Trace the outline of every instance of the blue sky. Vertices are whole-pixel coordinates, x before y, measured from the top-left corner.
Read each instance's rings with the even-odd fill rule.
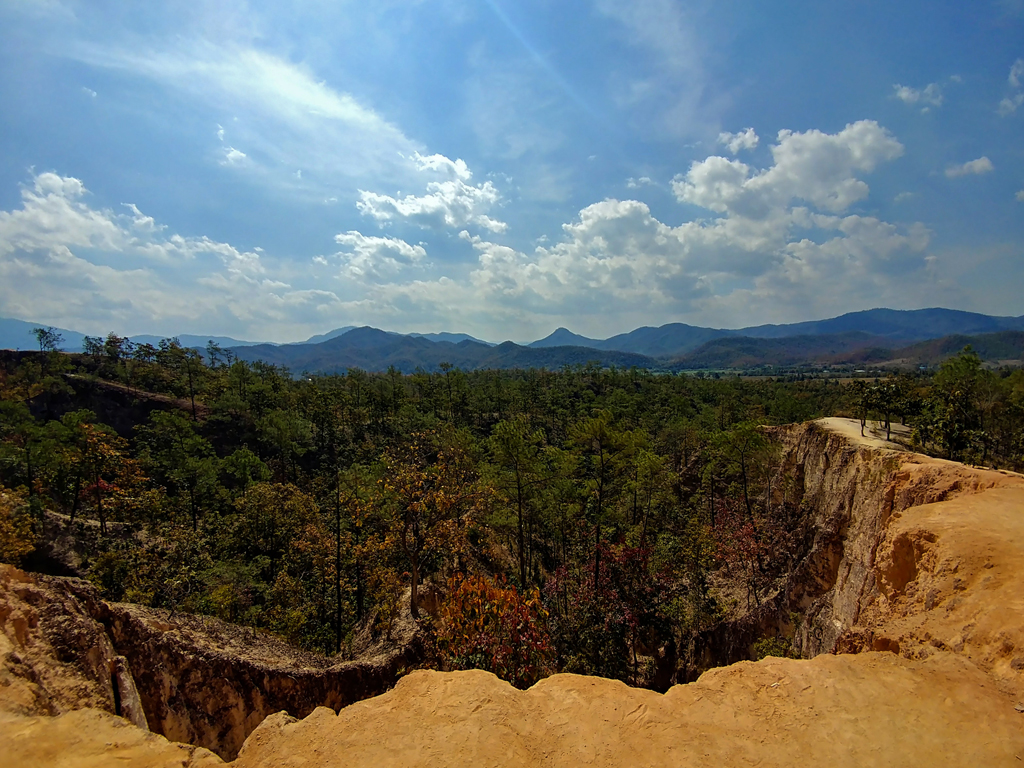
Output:
[[[541,338],[559,325],[595,337],[676,321],[723,327],[814,319],[877,306],[911,309],[936,305],[1013,316],[1024,310],[1024,0],[961,2],[676,2],[672,0],[429,0],[129,3],[98,0],[0,0],[0,315],[99,333],[201,333],[289,342],[339,326],[367,324],[400,332],[461,331],[492,340]]]

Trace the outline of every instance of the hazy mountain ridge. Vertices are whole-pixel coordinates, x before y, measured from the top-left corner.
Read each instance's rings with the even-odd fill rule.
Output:
[[[463,369],[494,368],[558,368],[564,365],[583,364],[593,361],[603,365],[658,367],[658,362],[646,356],[614,351],[600,351],[578,346],[553,347],[536,349],[507,342],[494,346],[479,342],[464,340],[456,344],[448,341],[431,341],[425,338],[393,334],[364,326],[319,344],[301,344],[282,346],[261,345],[232,350],[240,359],[261,361],[285,366],[296,372],[334,373],[356,368],[374,371],[387,369],[392,366],[406,374],[420,368],[429,371],[437,370],[444,362]]]
[[[935,308],[915,310],[875,309],[847,313],[833,318],[789,324],[770,324],[734,329],[720,329],[672,323],[657,327],[646,326],[602,340],[586,338],[561,327],[548,336],[527,346],[546,347],[571,344],[602,350],[625,351],[658,358],[677,358],[696,351],[705,344],[721,338],[740,338],[781,339],[794,337],[833,336],[857,332],[903,344],[956,334],[973,335],[1006,331],[1024,331],[1024,317],[999,317],[964,311]]]
[[[816,364],[872,364],[898,360],[906,364],[935,364],[971,343],[985,360],[1019,360],[1024,343],[1024,317],[995,317],[968,312],[937,308],[920,310],[872,309],[823,320],[785,325],[765,325],[735,330],[707,328],[679,323],[640,328],[602,340],[587,338],[561,327],[545,338],[523,345],[508,342],[493,344],[459,332],[401,334],[369,327],[344,327],[311,337],[307,341],[282,344],[243,341],[224,336],[179,335],[182,344],[202,350],[210,339],[245,360],[260,360],[289,368],[296,372],[338,372],[353,368],[382,371],[392,366],[401,371],[435,370],[444,362],[464,369],[528,367],[553,368],[588,363],[667,370],[735,369]],[[0,348],[34,349],[37,345],[30,331],[39,324],[0,318]],[[80,351],[84,334],[59,328],[66,351]],[[156,343],[161,337],[141,334],[130,338],[137,343]]]

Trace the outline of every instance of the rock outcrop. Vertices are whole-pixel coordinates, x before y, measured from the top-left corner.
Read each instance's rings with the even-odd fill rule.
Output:
[[[130,606],[105,606],[79,581],[28,576],[10,568],[0,569],[0,765],[215,765],[220,758],[203,749],[176,744],[129,724],[132,681],[151,727],[175,738],[218,745],[222,756],[233,757],[234,734],[248,734],[233,766],[601,765],[700,766],[827,764],[838,766],[1018,765],[1024,752],[1024,477],[922,457],[860,435],[856,424],[835,419],[779,430],[792,483],[787,491],[805,512],[809,535],[805,551],[779,592],[757,611],[701,639],[703,658],[711,662],[745,658],[753,640],[775,631],[784,634],[810,659],[745,661],[705,672],[695,681],[660,694],[594,678],[555,674],[524,693],[483,672],[413,672],[386,694],[356,702],[340,688],[372,689],[366,674],[335,677],[282,649],[253,650],[239,629],[196,618],[176,618]]]
[[[320,705],[336,709],[388,690],[404,670],[419,659],[421,652],[416,625],[408,615],[398,618],[391,640],[366,647],[356,661],[337,661],[298,650],[268,635],[206,617],[175,614],[133,605],[103,602],[89,583],[79,579],[39,576],[0,564],[0,710],[11,714],[55,716],[89,708],[120,716],[136,726],[164,735],[170,740],[204,747],[229,760],[235,756],[247,737],[268,715],[284,710],[302,718]]]

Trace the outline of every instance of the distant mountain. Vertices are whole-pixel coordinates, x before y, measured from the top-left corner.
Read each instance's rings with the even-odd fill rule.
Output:
[[[1024,317],[1000,317],[968,312],[938,308],[915,310],[894,310],[881,308],[845,314],[831,319],[783,325],[765,325],[740,329],[737,333],[741,335],[764,338],[780,338],[801,335],[814,335],[859,332],[906,341],[933,339],[956,334],[969,335],[992,333],[1007,330],[1024,330]]]
[[[207,336],[187,334],[181,334],[176,337],[183,347],[204,349],[210,340],[225,348],[257,345],[268,343],[242,340],[224,336]],[[169,337],[153,335],[137,335],[129,337],[135,344],[150,344],[155,346],[162,340]]]
[[[553,346],[560,343],[581,345],[596,349],[626,351],[659,358],[675,358],[683,356],[712,340],[731,337],[775,339],[799,336],[813,336],[861,333],[905,343],[956,334],[971,335],[1010,330],[1024,330],[1024,317],[997,317],[955,310],[934,308],[918,310],[871,309],[824,320],[781,325],[761,325],[733,330],[708,328],[677,323],[654,327],[643,327],[603,340],[588,339],[561,328],[545,338],[528,346]]]
[[[456,343],[390,333],[369,327],[361,327],[318,344],[266,345],[243,347],[231,350],[241,359],[262,361],[286,367],[294,372],[333,373],[355,368],[372,371],[383,371],[392,366],[404,373],[414,372],[418,367],[428,371],[437,370],[443,362],[462,369],[549,368],[592,362],[623,367],[658,367],[657,361],[641,355],[612,351],[600,351],[582,347],[529,348],[508,342],[495,346],[468,340]]]
[[[758,338],[745,336],[720,338],[710,341],[672,362],[671,369],[678,370],[722,369],[748,369],[766,366],[785,367],[816,363],[833,363],[853,357],[867,361],[870,353],[876,358],[886,359],[886,347],[896,346],[892,340],[859,332],[841,334],[807,335],[776,339]]]
[[[970,336],[958,334],[920,342],[908,346],[890,350],[879,360],[879,354],[867,350],[850,356],[849,362],[883,362],[889,365],[920,365],[935,366],[960,353],[969,344],[983,361],[994,363],[1024,363],[1024,331],[1003,331],[994,333]]]
[[[14,319],[0,318],[0,349],[38,349],[38,344],[31,332],[34,327],[49,327],[45,324],[27,322]],[[183,346],[190,347],[204,348],[211,339],[223,347],[236,347],[253,345],[262,343],[236,339],[225,336],[206,336],[183,334],[177,337]],[[86,335],[79,332],[61,328],[56,329],[63,337],[62,350],[70,352],[80,352]],[[169,337],[143,334],[130,336],[131,341],[137,344],[158,344],[160,340]]]
[[[51,327],[44,323],[34,323],[14,319],[0,318],[0,349],[29,350],[38,349],[38,343],[31,329],[38,327]],[[81,351],[84,334],[61,328],[55,328],[63,337],[61,348],[65,351]]]
[[[708,369],[739,370],[770,366],[779,367],[841,364],[893,366],[936,366],[960,353],[969,344],[983,361],[1000,364],[1024,364],[1024,331],[1001,331],[995,333],[975,335],[955,334],[902,346],[896,339],[856,332],[837,334],[809,335],[779,338],[729,337],[713,340],[673,361],[668,367],[674,370],[695,370]]]
[[[684,354],[699,347],[710,340],[739,334],[735,331],[724,330],[692,326],[680,323],[673,323],[658,327],[642,327],[628,333],[620,334],[598,343],[597,348],[611,350],[626,350],[654,357],[671,357]]]
[[[292,344],[314,344],[323,342],[342,335],[356,328],[356,326],[347,326],[338,328],[323,334],[315,335],[302,342],[292,342]]]
[[[354,367],[383,371],[392,365],[403,371],[436,369],[443,361],[467,369],[486,367],[557,367],[594,361],[606,365],[680,369],[735,368],[796,365],[805,362],[876,362],[893,357],[900,348],[935,339],[952,339],[939,344],[906,351],[906,359],[928,361],[959,351],[967,337],[1024,332],[1024,317],[1000,317],[940,308],[916,310],[871,309],[822,320],[783,325],[762,325],[739,329],[716,329],[677,323],[640,328],[602,340],[581,336],[561,327],[544,338],[523,346],[508,342],[496,345],[460,332],[398,334],[368,327],[343,327],[290,344],[243,341],[229,337],[185,334],[178,337],[183,345],[203,349],[210,339],[248,360],[260,359],[299,371],[339,371]],[[38,346],[30,331],[37,324],[0,317],[0,348],[32,349]],[[1016,360],[1014,336],[1002,336],[983,342],[1007,354],[985,358]],[[80,351],[84,335],[60,328],[66,351]],[[139,335],[131,338],[138,343],[157,343],[161,336]]]
[[[578,335],[569,331],[565,327],[560,327],[546,337],[526,345],[531,348],[540,348],[562,346],[576,346],[587,347],[595,349],[600,349],[603,342],[599,340],[592,339]]]
[[[485,344],[489,347],[498,346],[494,342],[486,341],[477,338],[468,334],[452,334],[442,332],[438,334],[405,334],[416,339],[425,339],[428,341],[450,341],[455,345],[462,341],[474,341],[478,344]]]

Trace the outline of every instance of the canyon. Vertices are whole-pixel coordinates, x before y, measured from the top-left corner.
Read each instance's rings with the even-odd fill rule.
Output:
[[[302,653],[264,635],[210,619],[105,602],[81,580],[37,575],[0,565],[0,763],[6,766],[213,766],[440,765],[789,765],[811,761],[836,765],[1015,765],[1024,759],[1024,476],[925,457],[873,436],[862,437],[859,423],[841,419],[827,419],[772,430],[782,445],[782,465],[811,536],[809,546],[777,591],[754,609],[695,638],[678,676],[688,681],[661,694],[598,678],[557,674],[522,692],[486,672],[412,671],[420,654],[416,625],[407,615],[398,621],[390,638],[363,638],[353,659],[340,662]],[[764,637],[784,637],[803,658],[751,660],[753,643]]]

